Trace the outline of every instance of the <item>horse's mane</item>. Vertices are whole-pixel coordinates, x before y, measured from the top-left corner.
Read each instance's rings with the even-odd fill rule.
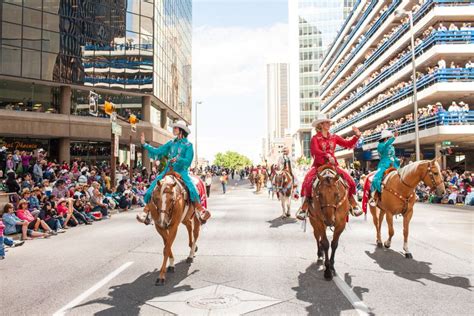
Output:
[[[413,163],[409,164],[405,166],[399,170],[399,174],[401,179],[406,182],[408,178],[411,178],[417,171],[419,166],[430,162],[429,160],[420,160],[422,161],[417,161]],[[438,167],[440,166],[438,165],[437,165]]]

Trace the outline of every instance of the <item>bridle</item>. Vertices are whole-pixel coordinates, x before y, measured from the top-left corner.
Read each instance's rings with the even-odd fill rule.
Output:
[[[162,213],[166,215],[170,220],[172,213],[173,209],[174,210],[176,203],[183,199],[183,198],[182,194],[177,197],[176,191],[175,190],[174,192],[172,200],[171,198],[171,203],[169,207],[162,209],[156,205],[155,201],[152,197],[151,201],[153,204],[159,215]],[[176,183],[177,186],[181,186],[180,185],[177,179],[173,178]],[[176,190],[176,186],[172,189]],[[163,198],[163,196],[160,197]],[[166,193],[169,194],[171,193]]]
[[[344,190],[344,195],[342,199],[339,199],[339,188],[337,188],[338,190],[336,198],[339,201],[336,205],[335,203],[331,204],[327,203],[325,204],[321,204],[320,197],[319,198],[320,193],[319,188],[320,183],[317,183],[315,187],[315,191],[314,198],[318,202],[320,206],[321,214],[325,219],[326,217],[323,211],[323,210],[327,208],[331,208],[334,209],[334,213],[336,213],[338,209],[342,206],[344,202],[346,202],[348,195],[348,189]],[[344,184],[341,179],[339,179],[335,182],[336,186],[339,182],[344,186]],[[321,182],[323,181],[318,181]]]
[[[432,168],[438,169],[433,163],[433,161],[430,161],[427,168],[427,171],[423,177],[423,179],[426,178],[427,174],[429,176],[431,181],[433,185],[431,187],[430,185],[430,190],[433,191],[439,186],[444,183],[443,179],[441,177],[437,182],[434,173],[432,170]]]
[[[280,193],[285,194],[292,189],[292,184],[291,177],[288,177],[288,173],[283,171],[281,173],[276,175],[282,178],[278,179],[276,184],[275,188],[277,192],[282,192]],[[289,180],[289,182],[287,186],[285,187],[284,188],[283,183],[285,179]]]

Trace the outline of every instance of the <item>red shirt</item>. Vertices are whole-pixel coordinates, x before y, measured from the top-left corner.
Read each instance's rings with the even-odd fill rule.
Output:
[[[318,132],[317,134],[312,137],[310,147],[311,154],[314,160],[312,165],[315,167],[319,167],[327,163],[329,158],[332,157],[334,158],[336,166],[338,165],[335,155],[336,146],[338,145],[342,147],[350,149],[354,148],[359,138],[360,137],[356,135],[350,138],[345,139],[335,134],[328,133],[327,137],[324,137],[322,133]]]
[[[59,215],[63,215],[63,216],[68,213],[69,209],[69,208],[61,203],[57,207],[57,212]]]
[[[16,213],[17,217],[30,223],[31,222],[35,220],[34,216],[27,210],[20,209],[16,211]]]

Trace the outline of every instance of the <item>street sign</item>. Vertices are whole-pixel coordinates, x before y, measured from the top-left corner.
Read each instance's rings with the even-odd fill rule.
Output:
[[[122,136],[122,128],[120,124],[113,122],[112,123],[112,134],[119,136]]]
[[[444,146],[451,146],[452,144],[452,142],[450,141],[443,141],[442,144]]]
[[[114,153],[114,157],[118,157],[119,155],[119,135],[115,134],[114,137],[114,149],[113,147]]]
[[[110,116],[110,121],[112,122],[116,122],[117,118],[117,114],[116,112],[112,112]]]

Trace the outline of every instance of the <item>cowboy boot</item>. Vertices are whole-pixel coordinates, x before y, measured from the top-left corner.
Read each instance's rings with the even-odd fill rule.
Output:
[[[305,219],[307,216],[307,212],[309,208],[310,203],[310,199],[306,197],[305,197],[302,205],[295,215],[296,218],[300,220],[305,220]]]
[[[136,218],[138,222],[142,223],[146,225],[149,225],[151,222],[150,215],[150,211],[148,205],[145,205],[144,209],[142,214],[137,214]],[[143,214],[146,214],[145,218],[144,216],[143,218]]]
[[[350,211],[351,215],[357,217],[363,214],[363,213],[355,199],[353,195],[350,195],[349,197],[349,201],[351,206]]]
[[[375,207],[377,204],[377,202],[380,198],[380,193],[376,190],[371,193],[371,196],[369,204],[370,206]]]
[[[194,207],[198,210],[199,218],[202,224],[205,224],[207,221],[211,216],[210,212],[205,208],[202,206],[200,202],[194,202]]]

